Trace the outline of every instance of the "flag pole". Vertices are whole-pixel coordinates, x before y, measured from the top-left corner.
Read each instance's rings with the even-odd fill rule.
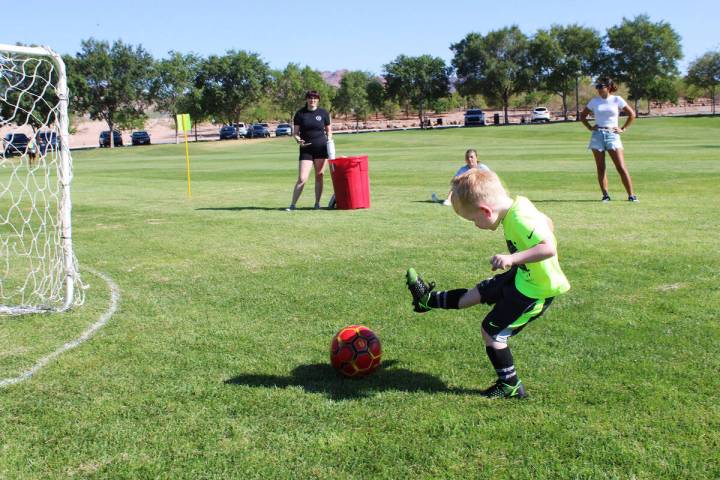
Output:
[[[184,129],[185,145],[186,166],[187,174],[187,190],[188,198],[192,198],[191,189],[190,165],[189,150],[188,139],[188,135],[187,130]]]
[[[185,144],[186,169],[187,183],[187,192],[188,198],[192,198],[191,189],[190,159],[189,156],[188,130],[192,128],[190,116],[189,114],[176,114],[177,120],[179,128],[181,128],[184,134]]]

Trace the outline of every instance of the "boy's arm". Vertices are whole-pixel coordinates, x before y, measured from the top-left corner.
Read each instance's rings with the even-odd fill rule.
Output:
[[[538,262],[555,256],[557,252],[555,245],[547,240],[543,240],[527,250],[516,252],[512,254],[497,254],[493,256],[491,260],[492,270],[505,269],[509,268],[515,265]]]

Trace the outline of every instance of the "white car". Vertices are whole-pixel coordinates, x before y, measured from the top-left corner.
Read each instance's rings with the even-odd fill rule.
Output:
[[[281,123],[276,127],[275,131],[275,135],[276,137],[283,136],[292,136],[292,126],[286,123]]]
[[[550,121],[550,114],[549,110],[545,107],[537,107],[532,111],[531,118],[532,123],[540,122],[549,123]]]
[[[475,126],[485,126],[485,113],[480,109],[470,109],[465,112],[464,118],[464,127]]]
[[[239,137],[246,137],[247,135],[247,127],[245,123],[241,122],[233,124],[236,128]]]

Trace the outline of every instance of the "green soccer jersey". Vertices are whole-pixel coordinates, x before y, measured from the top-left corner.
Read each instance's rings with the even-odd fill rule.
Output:
[[[502,221],[503,231],[510,253],[527,250],[544,240],[556,246],[556,240],[544,215],[534,206],[530,200],[522,196],[517,196]],[[553,297],[569,290],[570,285],[559,265],[558,258],[556,256],[542,261],[519,265],[515,279],[515,287],[524,295],[531,298],[544,298]]]

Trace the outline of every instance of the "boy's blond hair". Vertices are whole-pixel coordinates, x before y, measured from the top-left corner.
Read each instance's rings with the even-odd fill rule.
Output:
[[[453,179],[451,184],[452,188],[452,196],[451,201],[456,210],[460,208],[466,209],[481,204],[492,206],[498,205],[503,199],[509,197],[499,178],[495,172],[476,169],[472,169],[467,172]]]

